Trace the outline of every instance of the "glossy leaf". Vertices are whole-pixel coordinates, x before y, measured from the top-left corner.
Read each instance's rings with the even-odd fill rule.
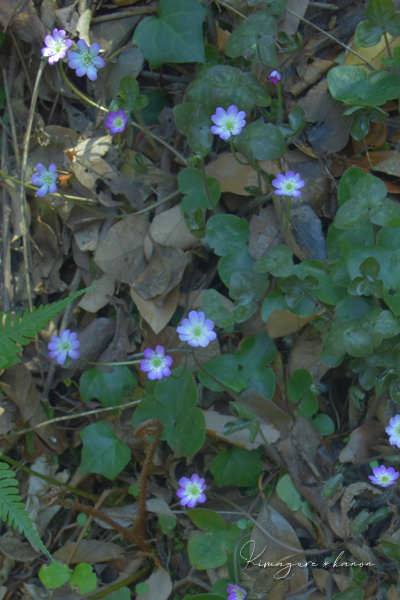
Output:
[[[82,456],[80,471],[82,473],[98,473],[103,475],[110,480],[114,480],[130,461],[131,457],[131,451],[127,445],[119,439],[110,424],[104,421],[100,421],[86,427],[79,433],[83,443]]]

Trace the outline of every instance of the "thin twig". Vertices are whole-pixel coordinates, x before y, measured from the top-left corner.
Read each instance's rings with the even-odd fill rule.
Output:
[[[15,123],[12,107],[9,88],[7,79],[7,75],[5,70],[3,70],[4,87],[6,100],[7,109],[9,117],[10,123],[11,134],[15,158],[18,171],[20,170],[21,164],[19,149],[17,139]]]
[[[138,7],[128,10],[113,13],[106,15],[102,15],[95,17],[91,19],[91,24],[96,23],[106,22],[111,20],[115,20],[137,15],[153,13],[157,11],[157,7]]]
[[[11,284],[11,252],[9,235],[10,237],[10,222],[11,210],[7,191],[4,186],[2,189],[2,195],[3,231],[3,294],[3,309],[6,314],[11,310],[12,289]],[[7,142],[7,138],[3,133],[2,140],[1,163],[3,169],[6,161]]]
[[[101,413],[101,412],[121,409],[122,410],[130,407],[135,406],[140,403],[140,399],[135,401],[130,402],[120,405],[107,407],[103,407],[96,409],[66,416],[54,418],[38,424],[28,429],[23,429],[16,432],[11,432],[7,434],[0,435],[0,439],[6,439],[10,436],[21,434],[25,434],[30,432],[35,431],[40,428],[55,423],[88,416]]]
[[[46,64],[43,60],[39,66],[33,91],[24,140],[24,147],[20,177],[21,181],[25,181],[25,176],[29,149],[29,145],[37,98],[38,97],[39,85]],[[32,293],[30,277],[29,252],[29,245],[27,222],[25,207],[25,190],[24,186],[21,186],[20,194],[21,226],[23,241],[23,251],[25,274],[28,297],[28,303],[31,311],[33,307],[32,300]]]
[[[10,33],[14,46],[15,44],[16,51],[19,57],[25,76],[27,85],[29,89],[30,94],[32,97],[33,92],[26,65],[17,41],[14,35],[10,29]]]

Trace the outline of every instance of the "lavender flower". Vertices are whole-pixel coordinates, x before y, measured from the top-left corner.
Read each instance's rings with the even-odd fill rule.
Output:
[[[235,105],[231,105],[226,112],[222,107],[218,107],[215,114],[210,117],[215,124],[211,129],[212,133],[219,135],[221,139],[228,140],[233,135],[238,135],[246,124],[244,111],[238,111],[238,109]]]
[[[228,595],[228,599],[226,600],[245,600],[247,594],[245,590],[237,585],[238,584],[232,585],[234,584],[228,584],[227,591]]]
[[[49,191],[53,194],[57,192],[57,188],[56,184],[57,176],[56,172],[57,166],[54,164],[50,164],[48,170],[43,165],[39,163],[36,167],[38,173],[32,176],[31,180],[34,185],[41,186],[39,190],[35,191],[37,196],[42,197],[46,195]]]
[[[385,429],[386,433],[390,436],[389,439],[390,444],[395,445],[400,448],[400,413],[391,418],[389,422],[389,426]]]
[[[206,347],[209,343],[217,337],[215,332],[213,331],[214,323],[209,319],[205,319],[205,315],[203,312],[189,311],[189,319],[183,319],[181,324],[177,329],[179,337],[182,341],[187,341],[190,346],[197,347],[197,346]]]
[[[281,80],[282,76],[280,72],[276,70],[272,70],[268,77],[268,78],[272,83],[276,84]]]
[[[276,179],[272,181],[272,185],[279,189],[273,191],[275,194],[280,195],[292,196],[297,197],[301,196],[301,193],[299,189],[305,185],[304,181],[300,179],[300,173],[295,174],[293,171],[289,171],[284,175],[278,174]]]
[[[48,345],[48,349],[50,350],[49,355],[52,359],[56,358],[59,365],[63,365],[68,355],[72,359],[77,359],[81,356],[77,349],[80,345],[77,334],[78,333],[72,332],[68,329],[60,333],[60,338],[53,335],[49,344]]]
[[[72,42],[69,38],[65,38],[66,34],[66,30],[59,30],[55,28],[53,31],[53,35],[47,35],[44,40],[45,46],[41,51],[43,57],[48,57],[48,61],[51,66],[60,60],[65,58],[67,50],[71,47]]]
[[[105,66],[105,62],[102,57],[97,56],[100,49],[99,44],[95,43],[91,44],[90,49],[85,41],[81,39],[77,42],[78,52],[71,51],[67,54],[69,61],[68,66],[75,70],[77,75],[80,77],[87,75],[90,80],[93,81],[97,79],[97,70]]]
[[[181,499],[179,503],[183,506],[188,505],[189,508],[193,508],[197,503],[204,503],[206,500],[206,495],[203,493],[206,488],[205,482],[204,478],[199,478],[198,474],[193,474],[190,479],[183,477],[179,480],[179,484],[181,487],[177,492],[177,496]]]
[[[388,487],[395,484],[395,480],[399,477],[399,473],[394,470],[394,468],[390,467],[387,470],[386,467],[382,465],[373,469],[373,475],[368,477],[373,483],[382,487]]]
[[[105,121],[105,125],[109,128],[111,133],[114,134],[119,133],[124,131],[128,118],[122,109],[120,109],[116,112],[110,111],[107,116]]]
[[[140,369],[145,372],[148,372],[148,378],[152,380],[158,379],[160,380],[164,377],[170,376],[171,372],[169,368],[172,364],[173,360],[170,356],[164,356],[165,351],[164,347],[157,345],[155,351],[149,348],[144,351],[145,360],[142,360],[140,364]]]

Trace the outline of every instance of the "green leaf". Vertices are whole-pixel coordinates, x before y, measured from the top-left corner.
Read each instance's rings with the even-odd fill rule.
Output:
[[[235,485],[239,487],[251,487],[255,486],[261,473],[262,465],[260,458],[264,452],[261,447],[255,450],[250,451],[237,446],[235,446],[219,454],[209,466],[218,487],[223,487],[227,485]]]
[[[293,137],[297,135],[303,130],[307,122],[305,110],[300,104],[296,104],[293,108],[289,115],[289,125],[284,124],[279,126],[280,130],[286,138],[288,136]]]
[[[247,242],[249,234],[249,225],[247,221],[233,215],[215,215],[210,217],[207,223],[207,242],[218,256],[227,256],[243,249],[247,249]]]
[[[294,511],[298,510],[302,507],[303,503],[300,493],[297,490],[294,485],[290,475],[287,473],[280,478],[276,487],[276,492],[280,499],[288,506],[290,510]]]
[[[255,105],[261,107],[268,107],[271,103],[271,98],[270,96],[259,83],[257,78],[254,74],[250,73],[241,73],[239,77],[239,84],[244,87],[252,99]]]
[[[236,393],[239,393],[248,387],[248,383],[239,370],[239,366],[232,355],[226,354],[217,357],[209,361],[204,365],[204,369],[219,381]],[[199,379],[207,388],[217,392],[223,391],[224,389],[207,376],[203,371],[199,371],[198,374]]]
[[[179,189],[185,196],[181,202],[181,215],[185,212],[191,213],[199,207],[203,209],[211,209],[201,170],[194,168],[188,168],[180,171],[178,175],[178,181]],[[219,182],[215,178],[207,177],[207,185],[213,206],[217,205],[221,195],[221,190]]]
[[[167,535],[172,532],[174,528],[175,528],[177,523],[176,519],[167,515],[160,514],[158,519],[162,533],[165,535]]]
[[[140,95],[138,82],[134,78],[128,75],[122,78],[118,88],[118,92],[123,102],[117,107],[124,110],[125,114],[129,115],[131,111],[145,108],[148,104],[148,100],[146,96]]]
[[[393,201],[386,197],[387,190],[385,184],[379,179],[369,174],[357,181],[352,190],[352,197],[339,208],[336,214],[334,224],[337,229],[346,229],[358,226],[368,219],[375,225],[387,226],[399,219],[400,219],[400,211]]]
[[[345,171],[340,180],[338,188],[338,205],[341,206],[345,202],[352,199],[352,193],[355,186],[360,180],[365,178],[368,175],[362,171],[359,167],[351,167]]]
[[[357,586],[351,586],[347,588],[347,589],[340,593],[332,597],[332,600],[363,600],[364,596],[364,590],[361,588]]]
[[[242,22],[231,34],[227,41],[225,51],[227,55],[234,58],[242,56],[252,50],[253,46],[259,43],[264,46],[263,38],[273,39],[272,37],[275,33],[278,20],[265,11],[257,11],[250,16],[247,21]],[[259,58],[256,53],[251,58],[259,62]],[[276,49],[275,54],[276,57]]]
[[[130,394],[133,387],[137,386],[138,383],[136,375],[126,366],[114,366],[112,372],[102,372],[97,369],[90,369],[86,371],[81,375],[79,387],[82,401],[87,402],[94,398],[98,399],[104,406],[109,407],[121,405],[123,398]]]
[[[135,586],[135,593],[138,594],[148,594],[150,589],[150,585],[144,582],[141,582]]]
[[[81,563],[77,565],[76,564],[73,574],[71,575],[69,583],[72,590],[76,591],[82,595],[87,594],[91,592],[96,588],[97,582],[97,575],[93,571],[92,566],[86,563]]]
[[[274,125],[270,123],[264,124],[261,118],[260,119],[246,126],[239,135],[235,137],[234,143],[237,150],[253,165],[255,160],[272,160],[282,157],[286,150],[286,146],[284,138],[280,130]]]
[[[188,551],[190,563],[197,569],[203,570],[211,568],[217,568],[226,563],[228,557],[228,553],[233,554],[236,546],[241,536],[240,530],[235,523],[227,525],[218,514],[206,509],[191,509],[188,514],[189,517],[195,525],[206,531],[204,534],[195,534],[190,537],[188,545]]]
[[[290,402],[297,403],[302,401],[299,407],[299,411],[302,416],[306,418],[310,418],[318,411],[318,402],[316,397],[311,391],[311,387],[313,383],[311,375],[306,369],[300,369],[293,372],[293,377],[288,379],[287,384],[287,391]]]
[[[365,245],[374,245],[374,240],[373,227],[370,221],[366,220],[360,226],[349,229],[338,229],[333,223],[328,231],[326,243],[328,260],[336,262],[339,261],[343,256],[343,250],[348,244],[352,248]],[[380,242],[379,242],[377,237],[377,244],[384,245]],[[385,230],[393,231],[392,227]]]
[[[381,59],[382,64],[386,66],[393,66],[395,67],[400,66],[400,47],[396,47],[393,52],[393,56],[391,57],[388,56]]]
[[[103,475],[110,480],[114,480],[130,461],[131,457],[131,451],[127,445],[118,438],[110,424],[104,421],[100,421],[86,427],[79,433],[83,443],[82,458],[80,469],[80,473],[98,473]]]
[[[253,444],[254,442],[260,427],[260,423],[256,414],[246,406],[236,402],[231,402],[229,403],[232,414],[240,418],[236,421],[225,423],[223,430],[223,434],[226,436],[238,431],[245,429],[248,429],[249,439]]]
[[[387,72],[377,71],[370,73],[367,80],[367,73],[362,67],[352,66],[338,66],[330,70],[327,77],[329,89],[334,99],[342,101],[349,105],[372,106],[379,106],[385,104],[387,100],[397,98],[400,93],[400,79],[396,74]]]
[[[380,41],[383,34],[387,32],[393,37],[400,36],[400,14],[396,13],[396,7],[391,0],[371,0],[366,10],[366,20],[360,23],[357,27],[355,34],[355,44],[360,47],[365,48],[377,45]]]
[[[379,123],[385,121],[388,117],[388,113],[377,107],[360,108],[352,113],[353,116],[350,128],[350,133],[353,138],[358,141],[362,140],[370,131],[370,122]],[[347,116],[345,112],[343,116]]]
[[[257,260],[252,269],[258,273],[269,273],[276,277],[287,277],[291,275],[293,266],[293,253],[289,246],[277,245],[272,248],[268,253]]]
[[[162,64],[166,63],[205,62],[205,56],[202,27],[202,23],[208,11],[195,0],[160,0],[157,10],[157,16],[147,17],[137,25],[133,39],[133,43],[139,47],[145,57],[155,69]]]
[[[310,421],[311,423],[320,434],[325,436],[333,434],[335,430],[335,426],[333,421],[328,415],[322,414],[316,414]]]
[[[68,566],[59,562],[54,561],[47,565],[42,565],[39,571],[38,575],[41,582],[48,588],[52,589],[56,589],[60,587],[69,580],[71,575],[74,572]]]
[[[257,391],[267,398],[272,398],[275,391],[275,377],[274,372],[267,366],[275,359],[276,353],[276,346],[265,331],[248,337],[242,343],[240,349],[235,352],[234,357],[237,363],[242,367],[241,374],[248,382],[248,389],[252,389]]]
[[[251,256],[248,250],[247,244],[239,248],[236,249],[229,254],[221,258],[218,264],[218,273],[223,283],[229,288],[232,275],[237,272],[251,272],[255,261]],[[224,251],[228,251],[228,247],[227,249]]]
[[[220,293],[213,289],[208,289],[202,297],[202,303],[201,307],[204,313],[219,327],[226,329],[231,327],[234,323],[232,312],[224,306],[224,298]]]
[[[239,323],[248,319],[256,311],[257,307],[255,300],[259,300],[264,296],[269,284],[268,277],[259,277],[252,273],[243,272],[239,271],[235,271],[231,276],[229,284],[229,294],[235,301],[233,307],[233,313],[235,321]]]
[[[180,379],[165,378],[157,383],[154,390],[154,396],[147,396],[142,399],[133,416],[132,421],[133,428],[149,419],[154,418],[154,414],[163,422],[164,428],[161,440],[166,440],[172,449],[180,456],[190,456],[195,454],[203,445],[205,437],[205,419],[201,410],[195,406],[197,401],[197,388],[192,374],[186,369]]]
[[[188,137],[188,142],[193,151],[204,157],[208,154],[212,146],[212,134],[211,130],[212,122],[211,120],[212,110],[202,106],[197,105],[192,102],[186,102],[175,106],[173,110],[177,127],[180,132]]]

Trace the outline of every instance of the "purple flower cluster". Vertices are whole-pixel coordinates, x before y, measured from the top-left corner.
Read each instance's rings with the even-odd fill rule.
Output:
[[[172,364],[173,360],[169,355],[165,356],[165,352],[164,347],[157,345],[155,351],[149,348],[144,351],[144,355],[145,359],[141,361],[140,366],[141,370],[148,373],[148,378],[152,380],[161,379],[165,376],[171,375],[171,372],[169,368]]]
[[[84,40],[80,39],[77,43],[78,52],[68,52],[68,57],[69,61],[68,66],[75,70],[77,76],[81,77],[87,75],[91,81],[95,81],[97,78],[97,70],[105,66],[105,62],[104,59],[98,56],[100,48],[98,43],[91,44],[90,48]]]
[[[187,506],[192,509],[197,503],[203,503],[207,500],[204,492],[207,486],[206,486],[204,478],[200,478],[197,474],[193,474],[190,479],[183,477],[179,480],[179,484],[181,487],[177,492],[177,496],[181,499],[179,503],[183,506]]]
[[[282,195],[298,197],[302,195],[300,190],[306,183],[299,177],[301,177],[299,173],[295,174],[293,171],[289,171],[284,175],[278,173],[276,179],[272,181],[272,185],[277,188],[274,192],[277,195]]]

